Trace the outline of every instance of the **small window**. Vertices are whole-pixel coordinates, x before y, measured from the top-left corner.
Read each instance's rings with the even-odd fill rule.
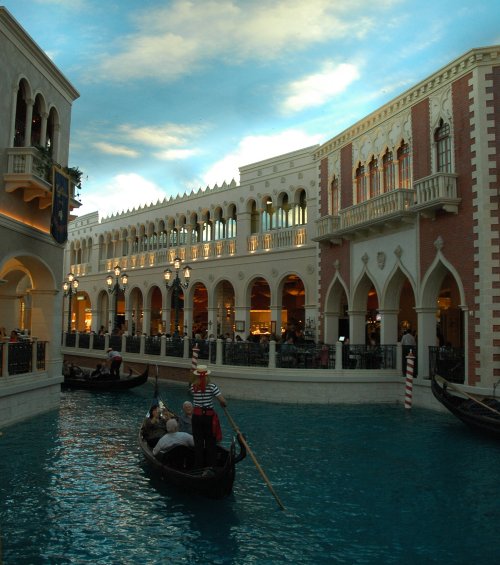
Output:
[[[403,141],[397,152],[399,172],[399,187],[408,189],[411,188],[410,165],[410,156],[409,145]]]
[[[365,171],[365,167],[360,163],[356,171],[356,195],[358,204],[365,201],[367,198],[367,189]]]
[[[395,181],[394,170],[393,155],[392,151],[386,150],[386,151],[383,157],[383,191],[387,192],[391,191],[395,189]]]
[[[451,163],[451,143],[450,128],[449,124],[442,121],[441,119],[439,127],[435,130],[434,140],[436,144],[437,168],[437,172],[445,172],[449,173],[452,172]]]
[[[380,186],[378,164],[378,160],[373,156],[369,164],[369,172],[370,194],[370,198],[377,197],[380,193]]]
[[[336,216],[339,214],[339,187],[338,178],[335,176],[332,181],[330,187],[330,205],[331,215]]]

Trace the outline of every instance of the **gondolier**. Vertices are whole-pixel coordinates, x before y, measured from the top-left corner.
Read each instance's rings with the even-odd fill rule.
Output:
[[[118,379],[120,378],[120,369],[122,361],[122,357],[120,352],[115,351],[111,348],[107,348],[107,357],[109,364],[110,377]]]
[[[217,414],[214,409],[213,400],[215,397],[222,407],[226,407],[227,404],[217,385],[209,380],[208,376],[211,372],[206,365],[198,365],[193,372],[196,378],[194,382],[190,384],[190,391],[193,396],[193,406],[192,427],[195,446],[195,467],[214,467],[216,463],[216,448],[217,440],[221,440],[220,426]]]

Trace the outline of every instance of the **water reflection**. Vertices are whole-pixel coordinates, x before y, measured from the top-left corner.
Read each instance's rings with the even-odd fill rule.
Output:
[[[302,406],[230,401],[230,411],[287,509],[282,512],[249,457],[238,466],[233,496],[215,501],[180,492],[152,475],[137,445],[137,431],[152,397],[153,385],[149,385],[125,394],[96,395],[83,391],[63,393],[60,410],[6,429],[0,439],[0,514],[4,564],[33,563],[134,563],[208,564],[374,562],[397,563],[493,561],[500,516],[495,497],[500,446],[468,432],[462,424],[447,415],[424,411],[407,411],[397,406]],[[185,387],[168,385],[162,391],[170,406],[178,410],[186,396]],[[229,442],[233,431],[223,419],[224,442]]]

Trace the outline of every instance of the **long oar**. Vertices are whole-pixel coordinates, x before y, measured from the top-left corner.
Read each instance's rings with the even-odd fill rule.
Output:
[[[455,386],[442,377],[439,378],[446,383],[446,385],[449,387],[470,399],[471,400],[486,408],[495,414],[500,416],[500,412],[494,408],[486,404],[477,398],[476,399],[473,395],[469,394],[458,387]]]
[[[241,441],[250,455],[257,469],[263,478],[278,504],[283,511],[285,508],[275,491],[265,473],[249,446],[238,427],[225,406],[223,409],[231,425]]]

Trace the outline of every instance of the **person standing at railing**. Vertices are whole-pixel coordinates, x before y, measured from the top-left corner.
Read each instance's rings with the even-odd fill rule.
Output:
[[[9,342],[13,343],[19,341],[19,336],[16,330],[12,330],[10,335]]]

